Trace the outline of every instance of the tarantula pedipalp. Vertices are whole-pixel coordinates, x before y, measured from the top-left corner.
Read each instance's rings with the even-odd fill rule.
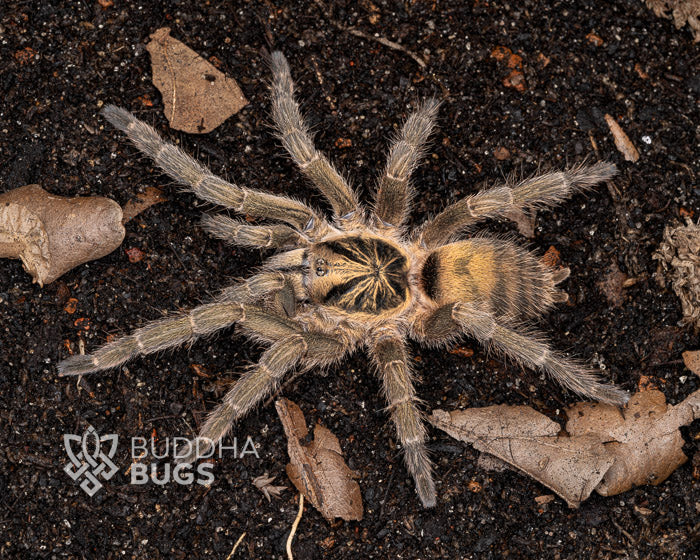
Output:
[[[199,434],[203,441],[216,442],[261,399],[275,389],[286,372],[297,367],[307,369],[332,364],[361,345],[367,349],[380,376],[408,469],[424,507],[435,506],[436,496],[422,415],[414,389],[406,338],[436,347],[467,333],[497,352],[529,367],[543,370],[572,391],[604,402],[623,404],[628,395],[617,387],[600,382],[595,372],[551,349],[541,335],[520,326],[567,297],[555,286],[568,276],[568,270],[552,271],[515,243],[484,236],[461,238],[460,233],[485,218],[500,216],[512,210],[555,204],[580,190],[611,178],[617,171],[612,164],[600,163],[537,176],[513,185],[503,184],[457,201],[413,233],[403,229],[411,204],[410,175],[420,158],[437,116],[438,102],[430,99],[407,119],[389,151],[388,162],[380,178],[372,210],[368,212],[359,204],[353,189],[316,148],[298,106],[287,61],[279,51],[271,55],[272,81],[272,115],[282,143],[298,166],[329,201],[334,213],[330,221],[308,206],[293,199],[244,188],[220,179],[178,148],[162,140],[155,130],[123,109],[107,105],[102,114],[165,172],[204,200],[273,223],[255,226],[220,215],[204,216],[203,225],[210,233],[234,245],[278,250],[264,264],[261,272],[222,291],[212,302],[140,328],[85,355],[74,355],[58,364],[61,375],[83,374],[115,367],[133,357],[173,347],[236,324],[251,338],[268,346],[258,362],[235,382],[221,403],[209,416]]]

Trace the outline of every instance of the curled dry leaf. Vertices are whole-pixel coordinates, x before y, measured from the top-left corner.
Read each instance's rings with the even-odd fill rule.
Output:
[[[228,77],[181,42],[171,37],[169,28],[160,28],[150,36],[151,40],[146,47],[150,54],[152,63],[153,83],[161,92],[165,108],[165,113],[172,128],[189,133],[201,134],[210,132],[248,103],[235,80]]]
[[[27,185],[0,195],[0,257],[21,259],[24,268],[40,286],[49,283],[76,266],[109,254],[121,244],[125,234],[122,224],[122,210],[116,202],[102,197],[88,197],[68,198],[51,195],[38,185]]]
[[[302,410],[294,403],[286,399],[279,399],[275,405],[288,439],[288,451],[291,461],[286,468],[288,476],[296,487],[326,519],[331,520],[337,517],[347,520],[362,520],[363,508],[360,490],[353,473],[345,463],[338,440],[329,430],[319,424],[314,427],[314,440],[304,446],[300,441],[307,437],[308,432]]]
[[[606,113],[605,118],[606,122],[613,136],[616,147],[623,155],[626,161],[636,162],[639,158],[639,152],[626,134],[614,118],[610,115]]]
[[[678,428],[688,424],[700,416],[700,391],[693,393],[683,402],[675,406],[667,406],[663,392],[655,390],[648,390],[634,394],[624,409],[597,403],[578,403],[569,409],[566,429],[572,438],[596,436],[603,444],[613,463],[595,489],[598,493],[606,496],[619,494],[633,487],[646,484],[657,485],[664,481],[677,467],[688,460],[682,450],[684,441]]]
[[[678,428],[700,417],[700,390],[676,406],[666,405],[664,394],[654,389],[635,393],[624,409],[598,403],[578,403],[567,411],[566,433],[562,433],[560,425],[529,407],[503,405],[449,412],[435,409],[429,421],[456,439],[470,443],[477,449],[495,456],[539,481],[562,497],[572,507],[576,507],[594,491],[606,496],[618,494],[638,485],[661,483],[688,458],[681,452],[684,443]]]
[[[278,486],[272,485],[276,477],[270,477],[266,471],[265,474],[257,477],[251,482],[261,491],[269,503],[272,497],[276,498],[280,497],[281,492],[288,488],[285,486]]]

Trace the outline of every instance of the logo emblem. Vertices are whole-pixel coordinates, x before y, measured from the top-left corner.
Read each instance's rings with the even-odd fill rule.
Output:
[[[64,434],[64,443],[66,451],[71,462],[64,467],[64,471],[75,481],[83,477],[80,487],[91,497],[102,488],[102,484],[97,477],[101,477],[105,481],[110,479],[119,470],[112,460],[116,452],[118,441],[118,434],[111,434],[101,437],[91,425],[81,436],[72,434]],[[101,450],[104,442],[109,442],[110,446],[106,454]],[[80,443],[76,447],[77,453],[73,452],[75,443]]]

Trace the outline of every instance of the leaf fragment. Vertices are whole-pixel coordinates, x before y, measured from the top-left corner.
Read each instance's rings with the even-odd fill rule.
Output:
[[[165,113],[171,128],[194,134],[204,134],[213,130],[248,103],[237,83],[180,41],[170,37],[170,29],[164,26],[150,35],[151,40],[146,47],[151,57],[154,84],[161,93],[165,107]]]
[[[308,445],[300,442],[309,435],[302,411],[295,403],[286,399],[281,399],[274,403],[288,439],[288,451],[290,462],[286,468],[288,476],[296,487],[326,519],[331,520],[337,517],[347,520],[362,520],[363,508],[360,490],[353,473],[345,463],[338,440],[333,433],[318,423],[314,428],[314,438]]]
[[[700,418],[700,389],[677,405],[668,406],[662,393],[657,390],[644,390],[633,395],[624,409],[601,403],[577,403],[567,410],[566,432],[562,432],[560,425],[529,407],[504,405],[448,412],[436,409],[429,418],[430,422],[456,439],[473,444],[476,449],[490,454],[541,482],[567,501],[570,507],[576,507],[590,495],[593,490],[604,496],[616,495],[639,485],[661,483],[679,466],[688,460],[682,450],[684,443],[678,428]]]

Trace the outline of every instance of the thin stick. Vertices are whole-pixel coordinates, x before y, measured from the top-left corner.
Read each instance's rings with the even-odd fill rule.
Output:
[[[291,550],[291,546],[294,535],[297,529],[299,523],[303,514],[303,509],[304,499],[303,494],[299,493],[299,510],[295,520],[293,524],[289,535],[286,544],[286,549],[288,560],[293,560],[293,555]]]
[[[370,41],[374,41],[405,54],[410,57],[424,70],[427,65],[426,61],[416,53],[395,42],[380,36],[371,35],[363,31],[351,26],[346,26],[334,19],[331,15],[326,5],[320,0],[315,0],[315,2],[320,8],[328,20],[336,27],[341,30]]]
[[[227,557],[226,560],[231,560],[231,559],[235,553],[236,550],[246,535],[246,532],[243,532],[239,538],[236,542],[233,548]]]

